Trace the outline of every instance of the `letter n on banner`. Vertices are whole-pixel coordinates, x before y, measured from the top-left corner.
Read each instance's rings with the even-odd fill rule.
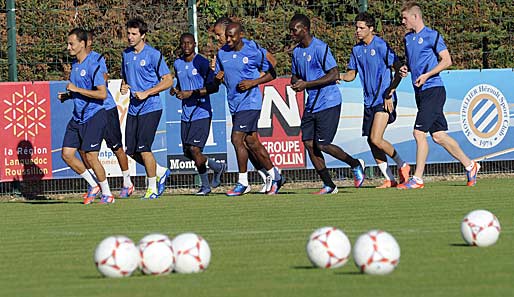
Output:
[[[290,80],[286,78],[279,78],[269,83],[261,86],[263,93],[263,104],[258,124],[259,132],[259,138],[267,150],[274,165],[280,168],[305,168],[305,149],[301,137],[300,125],[304,107],[304,92],[297,93],[289,86]]]

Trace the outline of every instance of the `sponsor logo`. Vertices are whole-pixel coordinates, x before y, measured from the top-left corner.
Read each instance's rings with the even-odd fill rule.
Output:
[[[100,144],[98,143],[94,144],[89,145],[92,147],[90,148],[92,148],[96,147]]]
[[[239,128],[242,129],[246,128],[246,125],[240,125]]]
[[[144,145],[142,146],[138,146],[138,149],[141,149],[145,147]]]
[[[475,146],[481,148],[492,148],[499,144],[503,139],[507,133],[510,123],[509,107],[506,99],[500,90],[491,85],[485,84],[481,84],[475,86],[468,91],[463,100],[461,106],[461,125],[463,132],[469,141]]]

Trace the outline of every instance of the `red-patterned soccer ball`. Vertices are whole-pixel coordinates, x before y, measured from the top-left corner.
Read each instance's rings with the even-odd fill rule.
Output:
[[[351,250],[351,244],[348,238],[343,231],[334,227],[323,227],[314,231],[310,236],[306,246],[307,255],[312,264],[320,268],[329,268],[331,269],[341,267],[348,261]]]
[[[495,244],[499,237],[501,231],[501,227],[499,222],[495,215],[486,210],[474,210],[465,216],[461,224],[461,233],[464,240],[470,245],[481,247],[491,246],[491,245]]]
[[[125,236],[111,236],[104,239],[96,248],[94,256],[95,263],[98,270],[101,274],[107,277],[125,277],[129,276],[137,269],[139,261],[139,252],[132,240]]]
[[[202,237],[194,233],[184,233],[175,237],[171,242],[172,247],[175,255],[175,266],[174,271],[178,273],[196,273],[206,270],[210,262],[211,256],[211,250],[206,240]]]
[[[355,263],[361,271],[367,274],[379,274],[379,275],[391,273],[399,263],[400,257],[400,248],[397,242],[393,236],[386,232],[381,230],[372,230],[359,236],[353,247],[353,255]]]

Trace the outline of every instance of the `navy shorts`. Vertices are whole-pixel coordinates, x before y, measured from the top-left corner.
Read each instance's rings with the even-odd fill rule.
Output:
[[[118,150],[119,148],[123,148],[122,140],[122,136],[118,111],[117,107],[107,110],[106,111],[107,125],[105,131],[104,138],[108,147],[114,151]]]
[[[332,143],[337,131],[341,109],[341,104],[315,113],[308,112],[305,110],[301,121],[302,141],[314,140],[318,144],[326,145]]]
[[[388,124],[389,124],[393,123],[396,119],[397,115],[396,111],[396,107],[392,113],[387,112],[382,104],[380,104],[375,106],[367,108],[368,107],[364,107],[364,111],[362,127],[362,136],[370,136],[375,114],[379,112],[389,113],[389,115]]]
[[[105,110],[101,109],[85,123],[81,124],[71,119],[67,125],[63,141],[63,147],[66,147],[79,149],[85,152],[98,151],[100,150],[105,128],[107,123],[106,119]]]
[[[432,134],[439,131],[444,131],[448,130],[447,122],[443,112],[444,105],[446,100],[446,93],[444,87],[433,87],[415,94],[416,102],[418,109],[414,129],[425,132],[429,132]]]
[[[161,118],[162,110],[152,112],[141,115],[128,115],[127,117],[125,134],[126,152],[129,155],[142,152],[151,152],[151,147],[153,143],[158,126]]]
[[[187,145],[198,147],[203,149],[209,135],[210,129],[211,118],[205,118],[189,122],[183,121],[181,123],[181,139],[184,148]]]
[[[254,132],[258,131],[258,120],[260,116],[260,110],[245,110],[243,111],[237,112],[232,116],[232,120],[233,124],[232,132],[237,131],[248,133]]]

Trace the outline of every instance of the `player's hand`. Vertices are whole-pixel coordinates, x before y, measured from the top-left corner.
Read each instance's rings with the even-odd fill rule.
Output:
[[[144,92],[134,92],[134,97],[138,100],[144,100],[148,98],[148,96],[147,92],[143,91]]]
[[[70,91],[66,91],[68,92],[58,92],[58,98],[61,102],[62,103],[69,99],[72,99],[72,95]]]
[[[306,89],[307,85],[308,84],[304,81],[300,79],[297,81],[291,86],[293,90],[297,92],[304,91]]]
[[[131,87],[130,86],[130,85],[123,83],[122,84],[120,89],[120,93],[123,95],[126,95]]]
[[[193,92],[191,91],[179,91],[176,93],[176,97],[181,100],[187,99],[191,97]]]
[[[391,97],[384,99],[384,109],[385,111],[390,113],[394,111],[394,106],[393,102],[392,97]]]
[[[67,84],[66,89],[68,91],[73,92],[77,92],[78,88],[72,83],[71,82]]]
[[[404,65],[400,67],[400,73],[401,77],[406,77],[408,74],[408,67],[405,65]]]
[[[430,76],[426,73],[421,75],[416,79],[415,84],[416,87],[421,87],[426,81],[429,77]]]
[[[238,89],[241,91],[246,91],[254,87],[255,85],[254,81],[252,80],[242,80],[238,85]]]
[[[219,71],[216,75],[216,77],[215,77],[218,81],[222,81],[224,77],[224,71]]]
[[[170,95],[175,96],[177,96],[175,95],[179,92],[178,91],[175,87],[171,87],[170,90]]]
[[[211,59],[210,64],[210,68],[213,70],[215,70],[216,62],[216,56],[215,56]]]

